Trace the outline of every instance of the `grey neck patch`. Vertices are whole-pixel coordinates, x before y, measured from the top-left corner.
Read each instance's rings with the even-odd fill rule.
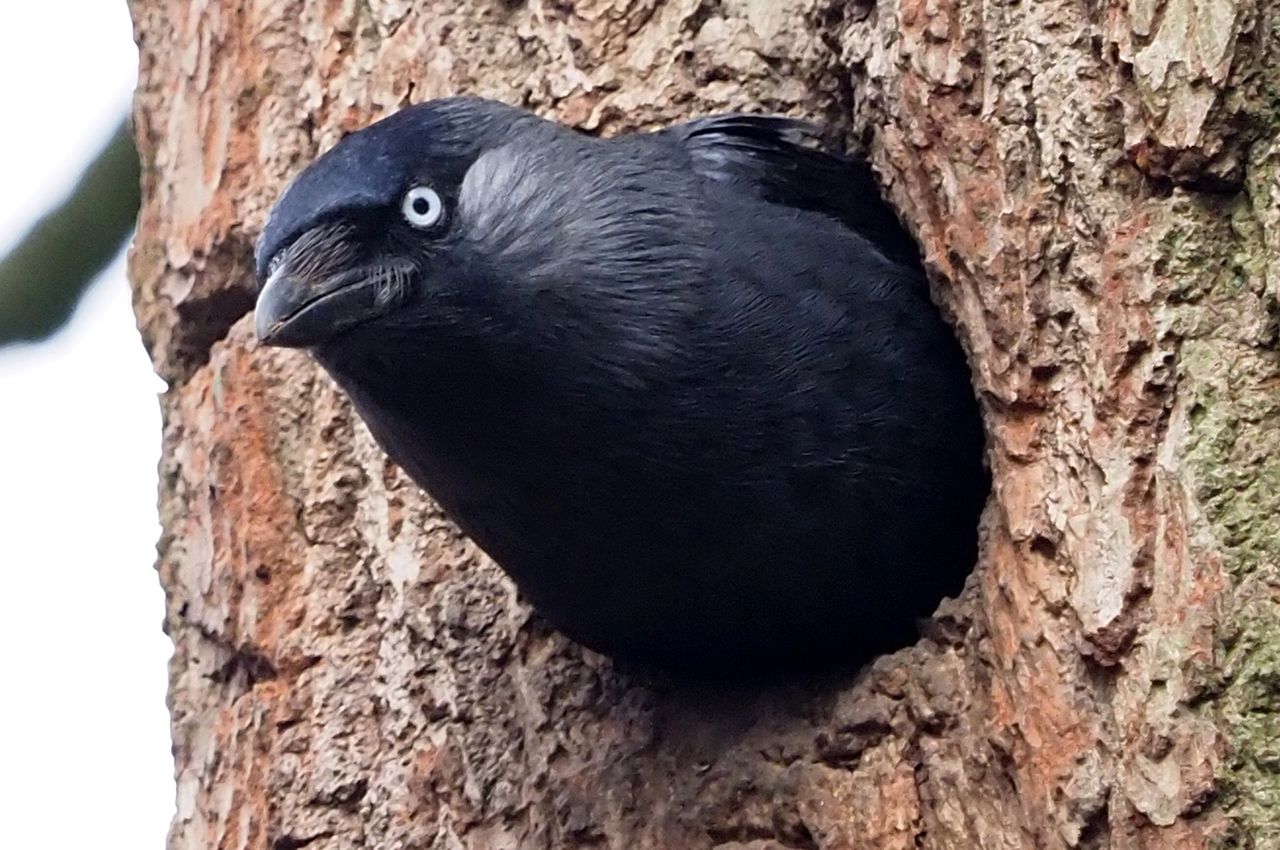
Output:
[[[538,311],[554,311],[561,327],[571,331],[578,325],[595,340],[612,341],[613,349],[598,356],[618,359],[620,369],[628,358],[665,357],[671,355],[679,327],[696,307],[698,291],[707,269],[705,236],[698,212],[697,191],[687,175],[679,174],[650,149],[565,135],[553,141],[539,138],[509,144],[483,153],[465,174],[459,197],[459,225],[472,250],[508,277],[521,303],[536,303]]]

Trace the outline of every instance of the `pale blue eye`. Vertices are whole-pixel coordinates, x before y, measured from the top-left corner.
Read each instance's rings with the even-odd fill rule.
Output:
[[[436,191],[426,186],[419,186],[413,188],[406,193],[402,204],[402,213],[407,222],[414,227],[423,229],[432,227],[440,221],[443,215],[444,207],[442,199]]]

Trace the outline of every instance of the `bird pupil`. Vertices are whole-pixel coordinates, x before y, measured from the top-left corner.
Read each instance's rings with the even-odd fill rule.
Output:
[[[421,215],[426,215],[430,209],[430,203],[424,198],[416,198],[413,202],[413,209],[416,214]]]

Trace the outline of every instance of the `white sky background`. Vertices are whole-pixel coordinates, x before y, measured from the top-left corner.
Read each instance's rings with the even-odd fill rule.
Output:
[[[153,566],[158,528],[155,505],[160,422],[156,395],[164,386],[152,373],[134,324],[122,262],[118,261],[91,289],[71,323],[47,343],[0,349],[0,684],[0,848],[94,848],[161,849],[173,807],[172,769],[164,695],[169,643],[161,631],[163,598]],[[0,1],[0,98],[4,115],[0,149],[0,254],[7,250],[32,220],[65,194],[127,107],[137,66],[126,0]]]

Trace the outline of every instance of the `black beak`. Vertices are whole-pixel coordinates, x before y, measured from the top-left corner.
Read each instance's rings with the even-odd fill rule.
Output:
[[[332,274],[320,280],[312,280],[294,273],[287,262],[283,262],[269,275],[258,296],[255,309],[255,327],[258,340],[264,345],[301,348],[316,346],[347,330],[384,312],[379,296],[378,273],[377,269],[357,268]]]

